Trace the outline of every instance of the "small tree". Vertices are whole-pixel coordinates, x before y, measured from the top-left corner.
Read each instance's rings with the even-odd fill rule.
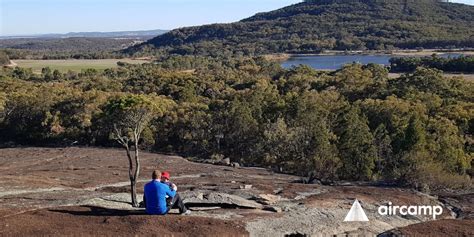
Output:
[[[111,127],[111,137],[124,147],[129,163],[129,176],[131,187],[132,206],[138,207],[136,185],[140,170],[139,147],[139,143],[142,136],[142,132],[146,129],[151,121],[155,118],[162,115],[167,106],[171,104],[172,102],[166,99],[154,96],[136,95],[128,95],[109,100],[104,110],[107,122]]]
[[[341,159],[343,163],[340,173],[343,178],[354,180],[367,180],[372,179],[373,171],[377,157],[377,151],[374,142],[374,138],[370,131],[365,116],[360,114],[360,110],[356,107],[351,107],[346,113],[342,115],[342,119],[339,130],[339,150]]]

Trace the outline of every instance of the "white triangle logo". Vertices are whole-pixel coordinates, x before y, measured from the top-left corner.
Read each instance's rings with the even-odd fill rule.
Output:
[[[344,222],[368,222],[369,220],[366,215],[360,204],[358,200],[356,199],[351,208],[349,212],[346,217],[345,216]]]

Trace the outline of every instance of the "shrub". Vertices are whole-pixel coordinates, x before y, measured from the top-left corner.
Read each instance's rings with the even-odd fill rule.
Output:
[[[472,179],[467,175],[460,175],[446,172],[443,168],[441,164],[437,163],[425,163],[418,166],[416,170],[406,177],[407,184],[419,190],[424,192],[435,191],[443,189],[466,189],[472,186]]]
[[[5,52],[1,51],[0,52],[0,66],[6,65],[10,64],[10,61],[8,56]]]

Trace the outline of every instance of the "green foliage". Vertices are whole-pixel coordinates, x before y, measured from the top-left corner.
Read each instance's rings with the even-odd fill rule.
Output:
[[[336,72],[320,72],[304,66],[284,70],[279,65],[260,58],[247,58],[219,59],[196,56],[164,58],[159,65],[128,65],[103,71],[87,70],[80,73],[59,73],[46,68],[39,75],[20,68],[4,69],[0,74],[0,141],[31,145],[66,145],[76,142],[84,145],[117,146],[113,140],[120,137],[149,150],[207,158],[214,156],[227,157],[244,165],[266,166],[285,172],[304,176],[306,183],[316,179],[325,182],[343,179],[350,180],[383,180],[416,187],[434,189],[447,186],[452,179],[454,188],[464,186],[471,180],[466,175],[472,174],[474,116],[472,96],[473,83],[455,78],[446,79],[440,71],[423,68],[397,78],[389,79],[386,69],[375,65],[350,65]],[[134,136],[138,131],[141,136],[137,141]]]
[[[442,163],[426,162],[420,165],[414,172],[410,173],[407,177],[407,183],[411,186],[426,192],[433,190],[440,190],[448,188],[453,189],[469,189],[472,185],[472,178],[466,175],[459,175],[450,173],[444,170]]]
[[[3,122],[6,128],[5,139],[16,137],[16,139],[23,140],[27,142],[34,142],[41,141],[45,139],[52,139],[57,138],[59,134],[63,132],[63,128],[59,125],[59,111],[54,111],[54,101],[64,99],[58,93],[67,91],[72,92],[65,88],[55,87],[58,94],[51,92],[51,87],[44,85],[33,86],[23,83],[24,88],[18,88],[13,92],[9,92],[6,97],[6,102],[4,106],[5,116]]]
[[[389,167],[394,161],[394,157],[391,137],[384,124],[380,124],[373,133],[374,135],[374,143],[377,154],[377,158],[374,173],[374,178],[377,179],[381,177],[389,179],[393,174],[393,170]]]
[[[4,117],[5,117],[5,106],[7,101],[6,97],[6,93],[0,92],[0,122],[2,122]]]
[[[416,116],[412,116],[405,131],[403,142],[400,145],[402,150],[407,151],[408,151],[415,149],[423,149],[425,144],[426,144],[426,132],[423,127],[420,121]]]
[[[10,60],[8,56],[4,51],[0,51],[0,66],[2,66],[10,64]]]
[[[226,24],[217,24],[182,28],[174,30],[150,40],[140,45],[129,48],[124,52],[137,55],[147,55],[151,54],[162,55],[176,54],[181,55],[200,55],[217,56],[240,55],[257,55],[273,53],[318,53],[324,50],[390,50],[396,48],[434,48],[473,47],[474,43],[471,36],[473,35],[474,7],[468,5],[449,3],[436,0],[409,1],[403,0],[321,0],[319,1],[307,1],[265,13],[261,13],[236,23]]]
[[[374,138],[368,126],[366,118],[360,115],[360,110],[356,107],[352,107],[342,115],[339,129],[338,127],[339,142],[338,146],[339,150],[339,154],[342,160],[343,165],[341,168],[341,173],[345,179],[368,180],[372,179],[376,162],[378,159],[377,154],[377,150],[374,144]]]
[[[279,118],[275,123],[267,124],[263,134],[264,146],[263,150],[266,151],[264,157],[265,163],[274,166],[280,167],[280,169],[307,177],[307,183],[315,179],[326,181],[334,180],[338,175],[337,171],[340,166],[340,160],[337,154],[337,150],[334,136],[326,122],[326,118],[322,117],[316,110],[310,109],[305,111],[298,111],[299,114],[291,127],[287,125],[283,118]]]
[[[411,72],[415,71],[418,67],[422,67],[438,69],[447,72],[455,72],[474,73],[474,56],[463,56],[451,58],[446,58],[440,57],[435,54],[430,57],[412,57],[390,58],[390,67],[392,72]]]
[[[162,116],[167,109],[173,105],[173,101],[152,95],[135,95],[123,95],[117,98],[111,98],[105,105],[103,109],[104,113],[102,119],[104,120],[102,124],[105,128],[109,127],[111,133],[111,137],[119,141],[119,143],[125,146],[129,146],[129,143],[136,145],[139,141],[143,132],[147,130],[150,122],[154,119]],[[154,141],[147,141],[152,143]]]
[[[442,71],[434,69],[418,68],[414,73],[403,76],[398,80],[394,80],[390,81],[389,85],[393,91],[393,93],[401,97],[410,97],[410,94],[415,93],[428,93],[437,95],[443,98],[450,98],[462,100],[462,101],[467,100],[473,95],[471,93],[473,89],[468,87],[470,83],[460,83],[459,77],[450,79],[444,77]],[[421,95],[417,96],[421,98]]]
[[[429,144],[431,145],[429,149],[432,153],[435,160],[443,164],[443,169],[449,173],[455,173],[463,175],[471,168],[471,160],[468,153],[467,155],[464,151],[465,139],[461,136],[459,136],[459,131],[455,124],[448,119],[441,117],[430,118],[428,122],[428,127],[429,131],[427,139],[433,140]]]

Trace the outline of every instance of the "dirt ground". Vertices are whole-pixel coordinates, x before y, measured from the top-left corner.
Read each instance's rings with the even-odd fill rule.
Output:
[[[295,233],[333,235],[346,235],[350,233],[362,233],[374,235],[389,231],[405,235],[472,236],[473,227],[473,193],[466,193],[462,195],[447,193],[439,197],[428,196],[412,190],[388,187],[358,186],[329,186],[300,184],[298,177],[276,173],[260,168],[236,168],[191,162],[178,156],[170,156],[141,152],[142,170],[138,187],[140,193],[154,169],[167,170],[183,195],[199,192],[228,194],[256,204],[256,197],[264,193],[278,196],[278,201],[271,205],[272,210],[245,208],[230,205],[209,209],[197,207],[190,216],[180,216],[175,212],[166,216],[147,216],[142,209],[133,209],[129,203],[128,163],[121,149],[73,148],[22,148],[0,149],[0,236],[18,236],[71,235],[92,236],[101,235],[128,236],[133,235],[188,236],[282,236]],[[444,220],[429,222],[425,219],[399,216],[383,218],[377,216],[375,208],[389,200],[400,205],[429,204],[445,204]],[[371,222],[367,225],[356,223],[341,223],[355,198],[360,200]]]
[[[44,209],[30,212],[1,220],[2,228],[1,235],[16,236],[43,236],[76,235],[86,236],[90,235],[111,236],[133,236],[137,235],[184,236],[244,236],[248,235],[243,224],[236,221],[225,221],[212,218],[196,217],[184,217],[179,215],[157,216],[148,216],[141,212],[136,212],[106,209],[97,207],[57,207],[59,208]]]
[[[416,224],[412,225],[390,232],[390,234],[397,236],[406,236],[427,237],[440,236],[438,237],[451,236],[461,236],[465,237],[474,236],[474,220],[439,220],[437,221],[433,221],[420,224]]]

